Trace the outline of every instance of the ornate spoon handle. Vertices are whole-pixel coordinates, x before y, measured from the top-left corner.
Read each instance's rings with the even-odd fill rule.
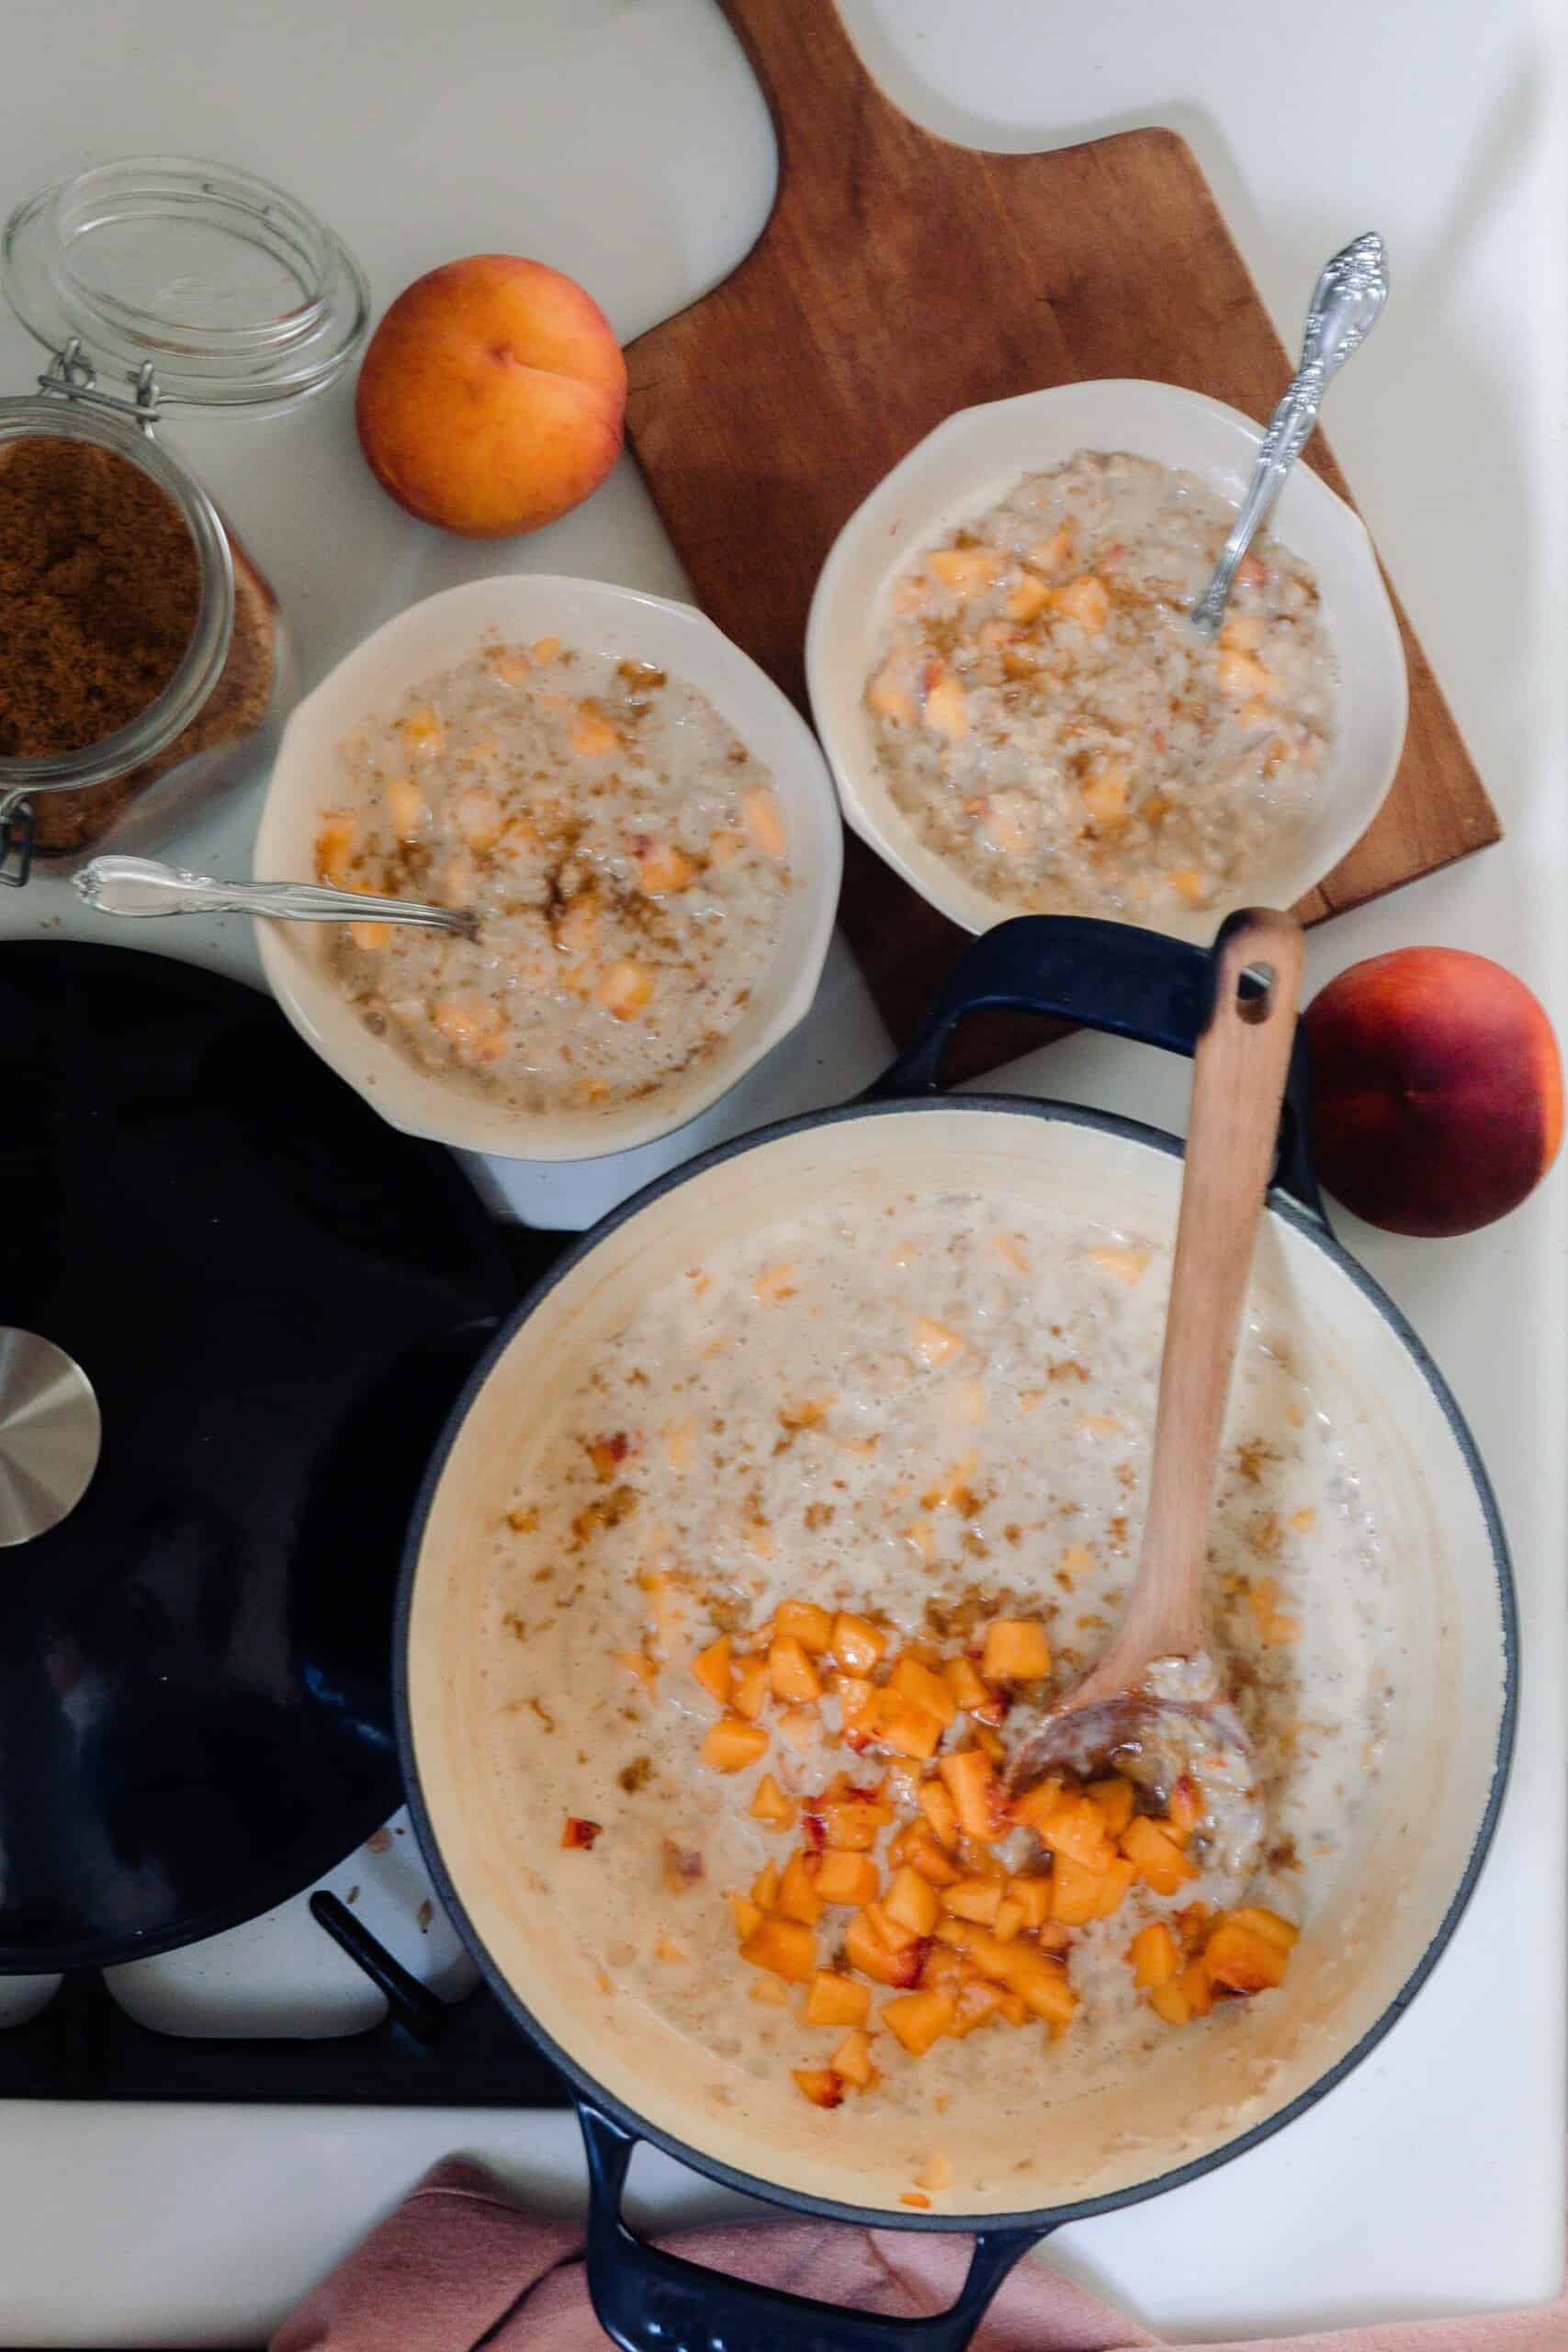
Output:
[[[1361,344],[1382,312],[1388,292],[1387,262],[1382,238],[1368,232],[1333,256],[1319,277],[1309,310],[1300,368],[1269,420],[1248,488],[1213,575],[1191,611],[1192,622],[1212,637],[1221,623],[1235,574],[1256,534],[1271,511],[1290,470],[1314,427],[1325,385]]]
[[[189,913],[241,912],[267,918],[313,922],[386,921],[473,936],[477,920],[470,912],[310,884],[286,882],[237,884],[175,869],[152,860],[112,854],[95,858],[73,877],[77,890],[88,904],[106,913],[140,919]]]

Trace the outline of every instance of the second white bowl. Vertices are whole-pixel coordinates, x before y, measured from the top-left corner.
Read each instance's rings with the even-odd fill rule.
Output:
[[[293,712],[284,734],[258,827],[253,870],[259,880],[311,878],[320,820],[333,801],[340,742],[423,680],[467,657],[487,633],[525,640],[553,634],[581,651],[653,663],[701,690],[770,771],[786,827],[793,879],[770,965],[741,1021],[716,1052],[647,1096],[621,1106],[528,1113],[477,1094],[407,1060],[389,1040],[369,1034],[334,981],[328,960],[329,931],[310,924],[257,922],[264,971],[285,1013],[314,1049],[397,1128],[468,1150],[530,1159],[587,1159],[633,1148],[671,1132],[707,1109],[794,1028],[812,1002],[829,943],[841,871],[842,838],[831,782],[814,737],[795,708],[756,664],[696,609],[604,582],[516,573],[459,585],[406,609],[363,641]]]
[[[1076,382],[959,412],[941,424],[888,474],[849,519],[827,558],[813,599],[805,650],[811,705],[848,823],[915,889],[962,927],[977,933],[1023,910],[982,890],[926,845],[893,800],[880,769],[863,696],[887,619],[889,592],[919,551],[1000,501],[1023,475],[1062,465],[1081,449],[1128,452],[1195,473],[1233,506],[1240,503],[1262,435],[1257,424],[1217,401],[1174,386],[1138,379]],[[1299,463],[1287,481],[1269,529],[1315,573],[1337,673],[1337,729],[1314,821],[1284,858],[1237,878],[1228,894],[1191,917],[1160,917],[1160,928],[1206,944],[1233,907],[1255,902],[1291,906],[1326,876],[1372,822],[1392,784],[1403,749],[1407,716],[1407,680],[1401,637],[1370,538],[1359,517],[1310,469]]]

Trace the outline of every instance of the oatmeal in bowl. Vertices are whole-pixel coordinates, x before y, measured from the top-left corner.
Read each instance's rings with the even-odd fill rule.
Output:
[[[849,822],[925,897],[972,931],[1025,910],[1100,914],[1205,940],[1238,903],[1292,903],[1322,879],[1371,822],[1393,778],[1404,740],[1407,690],[1398,631],[1364,527],[1315,475],[1298,467],[1237,581],[1219,641],[1203,639],[1187,618],[1228,530],[1257,450],[1258,427],[1220,404],[1170,386],[1134,381],[1070,385],[957,414],[920,444],[851,519],[822,571],[807,636],[812,705]]]
[[[467,1148],[528,1158],[592,1157],[654,1139],[705,1109],[796,1022],[813,995],[831,928],[840,847],[829,782],[809,733],[773,685],[697,612],[598,583],[525,577],[474,583],[412,608],[360,648],[302,707],[286,740],[257,840],[257,876],[301,877],[468,910],[472,938],[369,922],[309,933],[296,928],[261,938],[267,974],[295,1024],[395,1124]]]

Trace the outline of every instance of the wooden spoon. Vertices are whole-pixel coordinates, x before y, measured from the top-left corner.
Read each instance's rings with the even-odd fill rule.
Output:
[[[1213,1015],[1197,1046],[1180,1204],[1160,1373],[1147,1509],[1136,1574],[1121,1622],[1103,1655],[1082,1682],[1021,1738],[1008,1762],[1007,1780],[1017,1792],[1057,1765],[1086,1773],[1114,1750],[1138,1749],[1151,1779],[1166,1782],[1213,1743],[1216,1729],[1245,1763],[1245,1743],[1205,1647],[1201,1600],[1210,1501],[1255,1243],[1274,1159],[1293,1041],[1303,944],[1298,923],[1285,913],[1256,909],[1230,918],[1215,948]],[[1175,1770],[1160,1770],[1162,1749]]]

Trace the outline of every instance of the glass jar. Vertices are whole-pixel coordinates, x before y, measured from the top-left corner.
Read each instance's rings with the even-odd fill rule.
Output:
[[[112,838],[118,848],[160,848],[211,797],[250,775],[271,753],[296,690],[289,635],[272,591],[190,469],[153,429],[163,409],[177,403],[272,411],[307,397],[338,377],[364,339],[369,291],[356,263],[326,225],[283,191],[250,175],[193,159],[149,157],[112,164],[40,190],[14,211],[0,241],[0,284],[15,313],[52,356],[34,392],[0,401],[0,466],[7,445],[36,438],[88,445],[133,464],[171,503],[191,540],[197,579],[195,624],[176,667],[153,698],[108,736],[35,756],[0,756],[0,882],[24,883],[34,857],[68,870]]]

